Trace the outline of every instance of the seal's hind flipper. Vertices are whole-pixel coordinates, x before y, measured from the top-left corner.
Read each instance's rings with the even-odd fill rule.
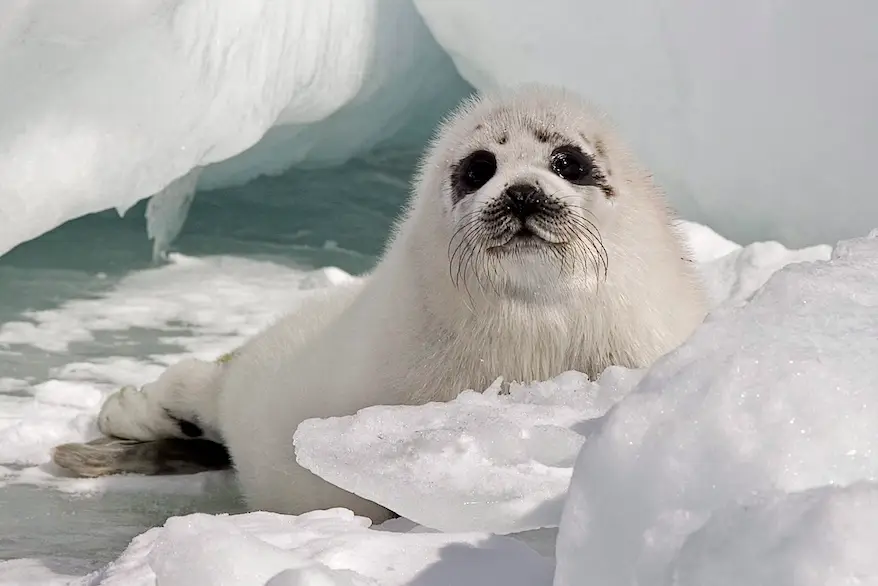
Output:
[[[147,441],[127,440],[108,437],[102,437],[86,443],[71,443],[58,446],[52,451],[52,459],[57,465],[81,477],[95,477],[126,473],[149,475],[189,474],[210,470],[223,470],[231,467],[231,461],[227,450],[222,444],[202,439],[185,439],[169,438]]]

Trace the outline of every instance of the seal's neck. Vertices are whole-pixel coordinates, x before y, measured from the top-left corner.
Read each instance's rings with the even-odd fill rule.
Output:
[[[543,302],[501,295],[494,291],[455,285],[449,273],[447,236],[424,222],[425,218],[415,217],[406,222],[388,250],[387,256],[376,269],[374,295],[381,298],[390,313],[407,312],[401,322],[413,326],[393,336],[413,336],[405,341],[407,352],[415,358],[405,381],[417,400],[446,400],[466,389],[483,390],[498,376],[521,381],[542,380],[574,367],[592,373],[591,357],[581,358],[587,348],[606,336],[590,330],[603,324],[601,318],[575,309],[582,304],[560,298]]]

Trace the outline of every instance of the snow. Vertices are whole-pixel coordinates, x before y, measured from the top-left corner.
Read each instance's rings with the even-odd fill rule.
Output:
[[[536,81],[576,88],[609,114],[667,191],[676,209],[685,217],[705,224],[741,243],[772,238],[794,246],[831,242],[868,233],[878,217],[871,158],[878,149],[878,120],[873,113],[878,93],[878,38],[873,33],[878,7],[872,0],[845,1],[843,8],[819,0],[763,2],[759,0],[713,3],[708,2],[633,0],[606,2],[571,0],[512,2],[505,0],[413,0],[432,32],[453,59],[461,74],[477,88]]]
[[[639,385],[613,408],[579,454],[565,507],[557,544],[556,586],[589,582],[605,584],[660,584],[673,568],[687,576],[683,583],[702,584],[699,577],[709,573],[721,584],[721,569],[735,568],[736,583],[752,583],[739,577],[748,572],[757,583],[846,584],[865,567],[871,584],[878,576],[860,551],[874,541],[874,525],[846,527],[850,518],[875,516],[873,488],[849,488],[860,481],[874,481],[878,475],[878,441],[873,431],[878,409],[878,230],[869,237],[838,243],[831,261],[790,265],[778,273],[745,305],[710,317],[688,342],[651,367]],[[749,503],[773,492],[777,503]],[[802,493],[826,487],[840,487],[841,492]],[[808,569],[820,560],[829,566],[814,574]],[[801,524],[802,533],[782,527],[784,522]],[[731,550],[717,552],[715,545],[729,541]],[[781,535],[760,531],[759,526],[775,528]],[[719,511],[738,503],[738,512]]]
[[[803,586],[839,586],[853,584],[873,584],[878,576],[878,562],[874,555],[875,530],[878,525],[878,484],[859,482],[847,487],[824,487],[783,496],[768,496],[746,506],[734,505],[721,509],[698,531],[685,542],[672,570],[675,584],[682,586],[730,586],[740,584],[767,586],[779,584],[795,584]]]
[[[78,0],[62,3],[24,0],[0,5],[0,77],[6,90],[0,96],[0,254],[67,221],[90,212],[116,208],[122,213],[143,198],[163,193],[162,212],[151,214],[151,234],[160,253],[182,222],[195,179],[205,188],[240,183],[262,173],[279,173],[294,164],[338,164],[397,135],[422,129],[416,140],[421,143],[439,115],[468,90],[408,0],[308,3],[268,0],[204,0],[117,2],[110,7],[97,0]],[[225,165],[217,164],[243,153]]]
[[[161,528],[153,529],[135,539],[119,559],[102,570],[73,583],[82,585],[125,586],[210,584],[220,586],[263,584],[267,586],[383,586],[459,584],[463,586],[497,582],[511,586],[547,586],[551,583],[552,563],[516,540],[486,534],[393,533],[368,529],[369,519],[355,517],[346,509],[311,512],[297,517],[258,512],[234,516],[212,516],[197,514],[171,519]]]
[[[306,421],[295,434],[298,459],[320,475],[397,511],[404,517],[375,528],[339,509],[296,517],[244,512],[230,473],[208,473],[182,477],[75,479],[47,463],[51,446],[95,437],[94,419],[102,398],[123,384],[142,384],[183,355],[213,357],[229,350],[316,290],[355,278],[337,269],[311,270],[267,260],[170,254],[168,264],[101,281],[102,290],[49,308],[29,311],[0,326],[0,352],[13,357],[37,349],[50,365],[44,377],[10,375],[0,379],[0,524],[14,537],[0,542],[0,584],[110,584],[239,583],[414,584],[467,583],[538,584],[623,583],[664,584],[669,575],[680,584],[842,584],[850,576],[878,576],[871,554],[876,506],[873,422],[878,414],[876,356],[878,352],[878,237],[794,251],[766,241],[740,247],[700,224],[682,223],[715,301],[713,314],[687,344],[646,371],[611,368],[594,383],[572,371],[551,380],[493,386],[484,394],[468,392],[448,403],[411,407],[372,407],[350,417]],[[64,357],[75,348],[82,358],[74,363]]]

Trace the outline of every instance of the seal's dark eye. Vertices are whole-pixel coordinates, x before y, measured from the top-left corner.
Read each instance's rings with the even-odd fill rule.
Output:
[[[456,174],[457,182],[464,192],[470,193],[479,189],[483,186],[493,177],[496,172],[497,168],[496,158],[491,152],[482,150],[473,152],[461,161],[458,166]]]
[[[590,158],[588,157],[577,148],[572,146],[563,146],[554,150],[550,158],[550,163],[552,171],[559,176],[569,182],[578,185],[584,185],[593,183],[592,171],[593,169],[593,164]]]

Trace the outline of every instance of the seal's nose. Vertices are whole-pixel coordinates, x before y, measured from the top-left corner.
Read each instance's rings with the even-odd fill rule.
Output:
[[[522,183],[509,186],[504,192],[506,200],[506,208],[510,214],[523,221],[528,217],[538,212],[545,201],[545,194],[540,188],[534,185]]]

